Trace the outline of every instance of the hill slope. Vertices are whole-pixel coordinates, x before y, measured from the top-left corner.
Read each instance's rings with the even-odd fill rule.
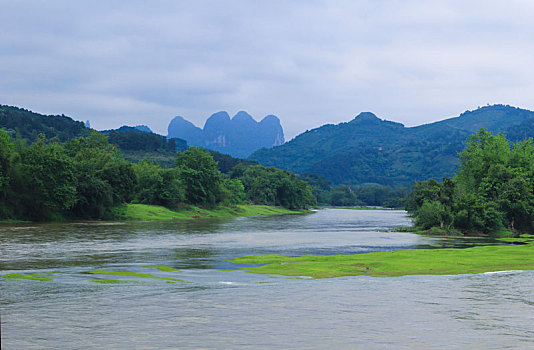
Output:
[[[78,136],[86,136],[90,134],[90,129],[86,128],[83,122],[76,121],[64,115],[43,115],[24,109],[12,106],[0,105],[0,128],[5,130],[13,137],[18,136],[31,141],[35,141],[41,132],[48,138],[52,138],[56,137],[63,142]]]
[[[494,105],[463,113],[458,117],[420,126],[407,128],[401,124],[380,119],[370,112],[362,113],[350,122],[333,125],[327,125],[305,132],[284,145],[270,149],[261,149],[248,158],[257,161],[264,165],[273,166],[299,173],[319,173],[336,184],[353,184],[376,183],[387,185],[404,185],[431,177],[440,178],[454,173],[457,165],[457,153],[462,150],[465,141],[469,135],[481,128],[497,132],[512,133],[516,139],[530,136],[534,136],[533,131],[534,112],[504,105]]]

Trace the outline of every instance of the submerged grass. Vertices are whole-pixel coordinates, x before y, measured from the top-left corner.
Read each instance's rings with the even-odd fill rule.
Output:
[[[53,279],[51,275],[49,274],[29,274],[13,273],[9,273],[1,276],[2,278],[11,279],[24,279],[28,280],[47,281],[52,281]]]
[[[441,275],[468,274],[512,270],[534,270],[534,238],[525,238],[522,245],[479,246],[470,248],[418,249],[409,249],[390,252],[378,252],[361,254],[324,256],[312,255],[293,256],[275,255],[262,255],[237,257],[230,262],[251,265],[262,265],[251,267],[244,267],[245,271],[261,274],[268,274],[288,276],[309,276],[315,278],[325,278],[364,275],[374,276]]]
[[[262,205],[247,205],[225,206],[217,207],[213,209],[206,209],[194,206],[187,206],[181,209],[173,210],[160,206],[141,204],[129,204],[123,207],[115,208],[115,216],[122,219],[129,220],[156,220],[160,221],[177,220],[188,220],[204,218],[223,218],[251,216],[290,214],[303,213],[308,212],[305,210],[290,210],[282,207],[278,207]]]
[[[154,275],[146,273],[142,273],[131,271],[119,270],[115,269],[113,270],[94,270],[89,272],[90,274],[107,275],[111,276],[130,277],[145,278],[161,280],[169,281],[182,282],[187,282],[183,280],[175,278],[163,277],[154,276]]]

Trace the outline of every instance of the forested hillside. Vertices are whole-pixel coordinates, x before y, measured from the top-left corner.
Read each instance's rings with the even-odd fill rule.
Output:
[[[71,219],[114,219],[114,209],[128,203],[135,203],[159,205],[174,209],[187,205],[195,205],[210,208],[220,205],[233,205],[244,203],[275,205],[293,209],[305,208],[315,205],[316,201],[308,184],[290,172],[258,165],[235,164],[240,168],[230,176],[222,174],[217,168],[217,164],[208,152],[200,148],[192,147],[183,152],[175,153],[174,168],[162,168],[157,163],[144,160],[136,164],[126,161],[117,147],[108,143],[107,136],[94,130],[87,137],[76,137],[64,143],[48,139],[42,134],[30,145],[10,137],[6,130],[0,130],[0,220],[11,219],[43,221]]]
[[[362,113],[350,122],[333,125],[327,125],[305,132],[284,145],[269,149],[263,149],[256,152],[248,158],[265,165],[278,167],[299,173],[311,173],[319,174],[336,184],[358,185],[372,183],[393,186],[409,185],[414,182],[432,177],[439,179],[447,175],[452,176],[458,165],[457,153],[464,149],[466,139],[480,127],[490,131],[509,133],[517,140],[534,135],[534,112],[503,105],[494,105],[463,113],[458,117],[420,126],[406,128],[402,124],[380,119],[371,113]]]
[[[0,129],[6,130],[10,136],[26,139],[32,142],[37,140],[39,134],[43,134],[48,138],[57,138],[63,142],[79,136],[86,136],[90,134],[90,129],[86,128],[83,122],[75,121],[64,115],[44,115],[32,112],[28,110],[12,106],[0,105]]]

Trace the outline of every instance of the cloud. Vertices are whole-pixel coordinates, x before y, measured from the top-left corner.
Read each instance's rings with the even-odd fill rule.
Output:
[[[213,112],[226,109],[231,114],[243,109],[259,119],[268,114],[278,114],[289,137],[322,124],[347,121],[362,111],[372,111],[384,118],[414,125],[445,118],[487,103],[506,103],[534,109],[531,93],[534,89],[534,48],[531,44],[534,27],[530,17],[534,4],[523,1],[371,1],[282,1],[256,2],[244,1],[90,1],[0,1],[0,103],[16,105],[45,113],[64,113],[80,120],[89,119],[95,128],[108,128],[143,123],[163,134],[171,118],[179,114],[199,125]]]

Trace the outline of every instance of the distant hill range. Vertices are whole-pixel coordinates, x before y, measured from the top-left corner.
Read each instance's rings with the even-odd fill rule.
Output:
[[[256,151],[249,158],[265,165],[286,169],[298,173],[312,173],[322,175],[336,184],[362,184],[375,183],[394,186],[407,184],[432,177],[438,179],[453,174],[458,164],[457,154],[464,148],[466,139],[480,128],[506,134],[509,139],[515,141],[534,136],[534,112],[505,105],[493,105],[466,112],[457,117],[415,127],[406,127],[399,123],[383,120],[368,112],[362,113],[350,122],[333,125],[325,125],[299,135],[287,143],[278,147]]]
[[[57,138],[60,142],[64,142],[77,137],[90,135],[92,129],[88,128],[89,123],[78,122],[65,115],[43,115],[21,108],[10,106],[0,105],[0,129],[4,129],[14,138],[20,138],[32,142],[36,141],[39,134],[43,134],[49,139]],[[188,149],[187,141],[178,138],[168,139],[164,136],[154,133],[145,125],[132,126],[123,126],[117,129],[100,131],[108,136],[109,143],[116,145],[122,152],[126,160],[133,162],[137,162],[143,159],[157,162],[162,167],[173,167],[175,163],[176,153]],[[218,164],[218,169],[224,173],[228,173],[237,164],[251,165],[258,162],[239,159],[214,151],[209,151]]]
[[[278,118],[273,115],[268,115],[259,122],[255,120],[246,112],[240,111],[231,119],[227,112],[222,111],[211,115],[206,121],[203,129],[199,128],[189,121],[180,116],[175,117],[170,123],[168,127],[168,138],[180,138],[186,140],[189,145],[194,146],[198,146],[223,153],[231,155],[235,157],[246,158],[255,151],[262,148],[268,148],[284,144],[284,136],[283,129]]]
[[[206,122],[203,130],[180,117],[175,118],[169,126],[169,134],[179,138],[171,140],[164,136],[152,133],[147,126],[125,127],[102,132],[108,134],[110,143],[117,145],[127,159],[134,162],[145,158],[156,161],[163,166],[174,166],[175,151],[187,150],[188,144],[214,149],[211,153],[218,162],[221,171],[228,172],[234,165],[257,162],[303,174],[320,174],[336,184],[352,184],[357,185],[373,183],[394,186],[405,185],[432,177],[438,179],[453,174],[458,164],[457,154],[464,148],[466,138],[481,128],[506,134],[509,140],[516,141],[534,136],[534,112],[505,105],[494,105],[463,113],[458,117],[415,127],[405,127],[399,123],[383,120],[368,112],[362,113],[350,122],[333,125],[325,125],[301,134],[289,142],[273,148],[256,150],[246,161],[233,158],[222,153],[244,156],[264,143],[262,147],[269,147],[283,143],[283,131],[277,118],[270,115],[258,123],[243,111],[231,119],[226,112],[215,113]],[[63,142],[79,136],[88,136],[92,131],[83,124],[64,115],[42,115],[22,108],[0,105],[0,128],[7,130],[10,136],[35,141],[40,133]],[[264,130],[263,136],[271,141],[262,141],[258,130]],[[171,131],[175,128],[181,132],[182,138]],[[193,135],[192,142],[185,142],[189,135]],[[234,125],[249,125],[241,128]]]

